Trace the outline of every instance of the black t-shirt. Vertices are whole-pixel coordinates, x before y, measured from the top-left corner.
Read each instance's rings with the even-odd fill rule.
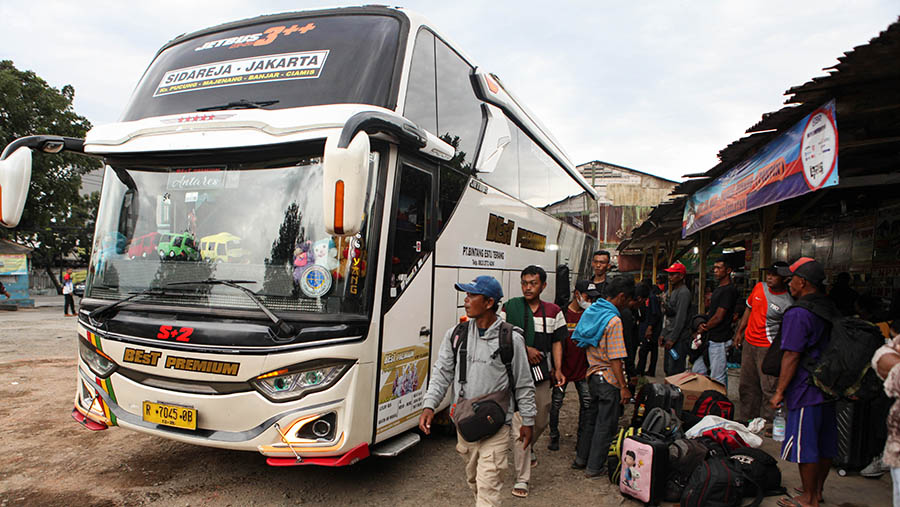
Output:
[[[723,319],[718,326],[709,330],[707,335],[710,341],[719,343],[727,341],[733,337],[732,327],[732,323],[735,305],[738,299],[738,293],[733,283],[726,285],[717,287],[713,292],[711,298],[711,304],[707,316],[710,320],[716,312],[718,308],[725,308],[725,314]]]

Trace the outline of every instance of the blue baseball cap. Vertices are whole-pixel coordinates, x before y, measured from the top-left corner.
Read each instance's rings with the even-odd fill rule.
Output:
[[[497,303],[503,298],[503,292],[500,283],[494,277],[486,275],[476,277],[470,284],[462,284],[458,283],[454,284],[456,290],[473,294],[479,294],[494,299]]]

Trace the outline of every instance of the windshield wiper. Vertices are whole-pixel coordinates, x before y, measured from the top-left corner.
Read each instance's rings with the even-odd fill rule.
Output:
[[[294,339],[296,332],[292,326],[276,315],[259,299],[253,291],[238,284],[254,284],[258,282],[251,280],[221,279],[208,278],[204,280],[176,282],[166,284],[167,287],[185,285],[222,285],[238,289],[246,294],[274,324],[269,328],[274,342],[286,342]]]
[[[196,109],[197,112],[235,109],[252,109],[263,108],[280,102],[279,100],[249,101],[245,99],[241,99],[241,100],[229,102],[225,104],[205,107]]]
[[[140,296],[149,295],[161,296],[165,294],[165,292],[156,288],[151,288],[136,292],[130,293],[130,295],[95,309],[88,314],[88,319],[93,326],[98,326],[106,320],[98,320],[111,313],[112,310],[123,303],[130,301]]]

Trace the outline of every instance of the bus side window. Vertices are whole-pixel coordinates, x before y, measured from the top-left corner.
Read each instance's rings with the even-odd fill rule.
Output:
[[[519,130],[515,124],[507,119],[510,135],[510,142],[503,151],[497,165],[493,171],[488,173],[478,173],[479,178],[503,192],[515,198],[519,198],[519,162],[518,145],[520,137],[526,137]]]
[[[442,164],[439,173],[439,186],[437,227],[437,232],[440,233],[453,212],[461,197],[469,178],[465,175]]]
[[[481,134],[483,114],[480,101],[475,95],[471,78],[474,69],[439,39],[435,41],[435,51],[437,88],[438,136],[456,148],[457,156],[449,162],[454,168],[467,174],[471,174]]]
[[[552,203],[550,188],[550,167],[557,165],[543,150],[539,145],[532,140],[523,132],[519,132],[518,150],[520,199],[534,207],[541,209]]]
[[[397,195],[397,210],[393,222],[393,243],[389,269],[390,275],[388,297],[394,298],[400,295],[419,267],[417,262],[431,251],[430,241],[432,217],[432,177],[431,173],[403,164]]]
[[[435,37],[430,31],[420,28],[416,41],[411,63],[406,97],[403,116],[437,136],[437,106],[435,74],[435,55],[434,51]]]

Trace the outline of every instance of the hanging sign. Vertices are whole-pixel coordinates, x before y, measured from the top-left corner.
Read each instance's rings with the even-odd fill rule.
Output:
[[[740,163],[688,198],[684,208],[682,236],[684,238],[700,230],[727,219],[768,205],[838,184],[838,132],[836,122],[835,103],[833,99],[808,115],[795,125],[764,146],[756,155]]]

